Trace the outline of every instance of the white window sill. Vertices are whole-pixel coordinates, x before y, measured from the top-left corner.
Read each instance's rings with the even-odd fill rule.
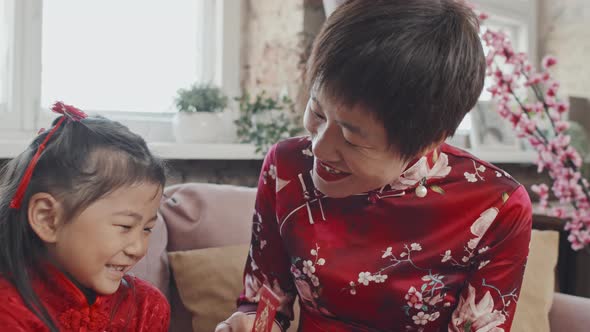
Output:
[[[259,160],[264,159],[262,155],[255,152],[255,146],[248,144],[230,144],[204,143],[186,144],[170,142],[154,142],[148,144],[153,153],[159,157],[164,159],[195,160]],[[8,159],[13,158],[25,150],[30,142],[27,140],[0,140],[0,159]]]
[[[494,164],[500,164],[504,163],[511,164],[532,164],[536,162],[537,158],[537,152],[533,151],[513,151],[491,150],[466,150],[475,156],[480,159]]]
[[[156,142],[147,144],[154,154],[161,158],[166,159],[199,160],[259,160],[263,159],[263,155],[255,152],[255,146],[250,144],[212,143],[187,143],[161,142]]]
[[[194,160],[259,160],[264,159],[262,155],[255,152],[255,146],[248,144],[197,143],[187,144],[171,142],[153,142],[148,144],[153,153],[163,159]],[[533,164],[536,159],[536,153],[533,151],[469,151],[474,155],[483,160],[494,163]],[[0,159],[8,159],[13,158],[25,150],[29,143],[28,140],[7,140],[0,140]]]

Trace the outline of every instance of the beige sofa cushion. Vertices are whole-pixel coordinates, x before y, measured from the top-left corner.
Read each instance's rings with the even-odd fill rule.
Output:
[[[245,264],[249,246],[245,245],[202,249],[169,253],[170,262],[175,280],[183,303],[193,315],[192,323],[194,331],[213,331],[216,324],[226,318],[235,311],[237,297],[242,290],[242,271]],[[557,262],[558,244],[558,233],[550,231],[532,231],[531,247],[523,284],[512,329],[513,332],[549,332],[549,322],[548,317],[552,302],[554,290],[554,270]],[[290,330],[295,331],[297,319]]]
[[[557,263],[559,235],[556,231],[543,231],[533,230],[531,239],[530,250],[524,276],[524,280],[518,302],[517,310],[514,318],[512,332],[550,332],[549,315],[552,304],[554,294],[555,280],[555,268]]]
[[[248,253],[249,245],[238,245],[225,247],[201,249],[169,253],[170,262],[181,299],[185,306],[192,314],[192,324],[194,332],[213,332],[217,324],[231,315],[236,310],[236,300],[242,289],[242,273]]]

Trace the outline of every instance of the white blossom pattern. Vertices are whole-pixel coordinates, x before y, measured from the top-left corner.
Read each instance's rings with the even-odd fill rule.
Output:
[[[405,304],[402,309],[408,317],[412,318],[415,324],[421,326],[425,325],[439,318],[441,309],[450,306],[450,303],[443,303],[443,300],[446,295],[444,276],[432,273],[431,269],[423,269],[415,265],[411,254],[416,254],[423,250],[421,243],[414,242],[409,245],[404,245],[404,250],[398,255],[394,254],[393,247],[387,247],[382,253],[381,258],[389,260],[390,264],[375,272],[363,271],[359,273],[356,281],[350,281],[348,290],[351,295],[356,295],[360,286],[368,286],[372,283],[377,284],[385,283],[388,279],[386,271],[400,264],[405,263],[418,270],[427,272],[421,279],[424,283],[418,288],[411,285],[404,297]],[[413,330],[411,327],[407,331]]]
[[[315,274],[318,268],[326,264],[326,259],[319,256],[320,248],[316,243],[315,248],[310,250],[311,259],[303,259],[296,256],[290,270],[294,278],[294,282],[301,300],[309,306],[312,310],[316,310],[321,313],[328,316],[333,316],[333,314],[331,313],[318,302],[322,286],[319,277]],[[301,264],[301,269],[296,265]]]
[[[479,173],[483,173],[486,171],[486,167],[483,165],[477,166],[474,160],[473,162],[472,160],[474,169],[474,173],[465,172],[464,175],[466,179],[468,182],[473,183],[478,182],[478,180],[485,181],[485,178]]]
[[[453,266],[467,267],[470,260],[475,256],[477,247],[480,241],[497,216],[499,211],[497,208],[493,207],[482,212],[479,218],[474,222],[470,228],[470,231],[474,237],[468,241],[464,249],[465,253],[460,262],[453,258],[450,249],[441,254],[442,258],[441,262],[451,262]],[[490,248],[486,246],[478,250],[477,253],[480,254],[484,253]],[[479,268],[482,268],[490,262],[488,262],[482,265],[480,264]]]

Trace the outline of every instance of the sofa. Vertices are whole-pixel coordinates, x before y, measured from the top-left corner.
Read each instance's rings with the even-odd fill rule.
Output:
[[[163,292],[170,301],[172,313],[170,332],[213,331],[215,324],[235,310],[235,301],[241,289],[241,271],[246,259],[251,232],[251,218],[257,189],[235,186],[198,183],[187,183],[166,188],[159,215],[146,256],[133,269],[132,274],[151,282]],[[533,239],[522,291],[512,331],[518,332],[533,331],[588,331],[590,327],[590,299],[553,292],[556,284],[554,271],[557,261],[557,232],[533,231]],[[298,328],[296,320],[289,329],[294,331]]]

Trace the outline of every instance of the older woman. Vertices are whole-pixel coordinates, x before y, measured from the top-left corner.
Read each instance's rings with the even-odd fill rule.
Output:
[[[298,295],[301,306],[300,331],[509,331],[516,307],[529,245],[531,226],[531,205],[525,189],[504,171],[444,142],[455,130],[465,115],[475,104],[482,89],[485,72],[485,61],[478,34],[477,18],[469,8],[456,0],[352,0],[339,7],[327,20],[314,45],[307,72],[311,94],[303,121],[311,136],[286,140],[274,146],[265,158],[258,188],[251,248],[244,275],[245,290],[239,300],[238,312],[219,325],[217,331],[251,331],[261,286],[268,285],[281,299],[273,330],[286,330],[293,316],[292,305]]]

